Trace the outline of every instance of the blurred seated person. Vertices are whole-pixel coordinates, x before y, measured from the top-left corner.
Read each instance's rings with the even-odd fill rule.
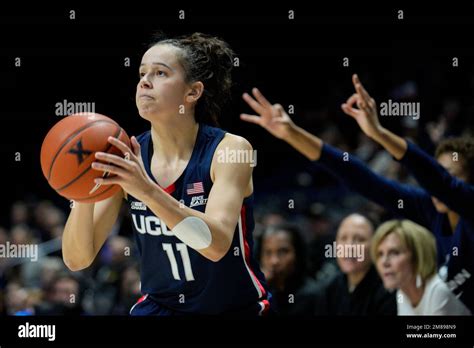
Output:
[[[78,280],[75,276],[65,273],[64,274],[60,274],[52,280],[50,286],[46,289],[45,298],[39,305],[35,306],[34,315],[70,315],[72,316],[85,315],[82,305],[82,297],[80,293],[80,284]]]
[[[374,232],[372,223],[364,216],[359,214],[351,214],[342,220],[337,231],[335,244],[327,246],[327,249],[333,249],[328,257],[335,257],[341,273],[330,281],[319,288],[316,295],[314,311],[314,315],[397,315],[395,296],[385,290],[370,257],[370,245]]]
[[[276,311],[280,316],[307,315],[312,315],[312,311],[316,281],[306,275],[307,268],[305,244],[300,232],[297,227],[287,224],[278,224],[267,228],[263,233],[261,237],[259,253],[260,264],[268,284],[273,300],[273,305]]]

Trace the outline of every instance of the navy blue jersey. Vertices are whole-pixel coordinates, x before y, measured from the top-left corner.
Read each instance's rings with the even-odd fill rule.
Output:
[[[141,261],[141,292],[150,296],[158,303],[172,310],[185,313],[212,314],[230,313],[258,305],[262,312],[267,311],[269,304],[268,300],[269,296],[263,274],[253,256],[253,240],[252,235],[254,227],[253,210],[253,195],[244,199],[230,249],[224,257],[217,262],[209,260],[176,238],[173,232],[143,203],[129,194],[127,198],[131,214]],[[171,185],[164,190],[187,207],[204,212],[209,194],[213,185],[210,175],[211,162],[216,148],[225,135],[224,130],[200,124],[192,155],[187,166],[181,176]],[[141,146],[141,154],[147,174],[156,182],[150,168],[153,148],[150,130],[136,137]]]

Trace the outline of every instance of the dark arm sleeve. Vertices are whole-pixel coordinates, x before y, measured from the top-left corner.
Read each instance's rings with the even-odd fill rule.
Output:
[[[466,183],[449,174],[434,158],[430,156],[413,143],[407,141],[408,147],[404,156],[400,161],[409,169],[421,186],[434,196],[447,205],[451,209],[466,218],[473,218],[474,214],[474,186]]]
[[[382,206],[396,215],[402,217],[412,220],[420,224],[430,228],[433,215],[436,212],[429,194],[425,191],[419,188],[401,184],[395,181],[387,179],[375,173],[369,168],[359,159],[355,156],[344,153],[330,145],[324,144],[320,158],[315,163],[320,164],[341,180],[352,190],[362,195],[368,199]]]

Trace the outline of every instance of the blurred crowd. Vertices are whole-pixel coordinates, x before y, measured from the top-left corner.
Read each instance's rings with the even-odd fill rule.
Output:
[[[125,212],[123,212],[123,221],[119,219],[109,239],[92,266],[86,270],[79,272],[71,272],[66,268],[61,255],[61,236],[67,216],[65,212],[50,201],[18,201],[13,204],[10,214],[10,229],[0,228],[0,244],[39,245],[39,256],[36,262],[26,258],[0,258],[0,313],[8,315],[125,315],[140,296],[139,272],[134,245],[130,233],[131,229]]]

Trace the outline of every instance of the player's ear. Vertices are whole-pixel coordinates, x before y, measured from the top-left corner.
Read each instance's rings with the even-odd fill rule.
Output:
[[[186,101],[189,103],[197,102],[197,100],[201,97],[204,90],[204,84],[200,81],[198,81],[191,84],[186,94]]]

